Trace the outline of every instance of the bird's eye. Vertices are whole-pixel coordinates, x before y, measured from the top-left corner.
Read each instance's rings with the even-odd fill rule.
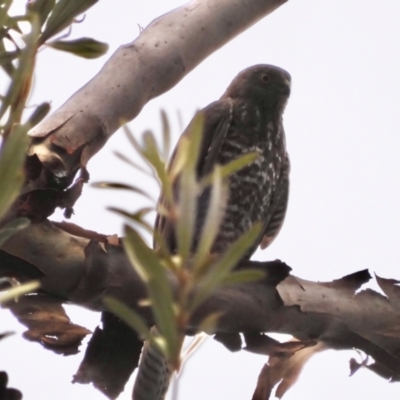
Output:
[[[270,78],[269,75],[265,74],[262,74],[261,77],[261,81],[265,83],[269,82]]]

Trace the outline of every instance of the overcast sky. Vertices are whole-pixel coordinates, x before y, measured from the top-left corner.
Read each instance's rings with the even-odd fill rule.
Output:
[[[328,281],[366,268],[386,278],[400,278],[400,156],[400,2],[392,0],[318,0],[292,0],[208,58],[169,92],[150,102],[130,125],[136,135],[149,128],[160,134],[159,109],[165,108],[173,123],[175,141],[180,133],[176,115],[179,109],[185,126],[196,110],[219,98],[235,75],[244,68],[259,63],[275,64],[285,69],[292,75],[292,93],[284,116],[287,144],[292,166],[289,208],[284,227],[275,242],[266,251],[258,251],[254,258],[260,260],[281,259],[291,266],[295,275],[310,280]],[[48,49],[39,54],[32,104],[51,100],[53,111],[94,75],[118,46],[136,39],[140,27],[146,27],[154,18],[184,3],[178,0],[102,0],[88,12],[83,23],[74,25],[71,37],[89,36],[110,43],[110,53],[97,60],[89,61]],[[83,356],[83,351],[76,356],[67,357],[57,356],[15,335],[0,343],[0,370],[8,370],[11,385],[22,390],[26,400],[105,399],[92,387],[69,384]],[[250,399],[260,370],[267,358],[243,352],[232,354],[210,339],[187,364],[180,385],[180,400]],[[286,400],[323,400],[349,399],[356,400],[399,399],[400,384],[391,384],[363,369],[349,379],[348,360],[357,353],[327,351],[317,356],[308,363],[297,385],[284,396]],[[143,200],[134,196],[86,187],[71,221],[86,228],[109,234],[121,234],[122,220],[104,209],[110,205],[132,210]],[[113,150],[119,150],[129,156],[135,155],[119,131],[89,164],[92,181],[111,180],[142,184],[145,179],[113,156]],[[70,307],[72,320],[94,329],[98,322],[99,315]],[[4,310],[1,314],[0,330],[23,331]],[[131,380],[120,399],[130,399],[132,384]],[[150,187],[155,198],[158,190],[154,185]]]

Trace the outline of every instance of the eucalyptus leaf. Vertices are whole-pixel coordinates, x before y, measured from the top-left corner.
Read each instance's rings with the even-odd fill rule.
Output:
[[[48,17],[50,13],[53,9],[55,5],[55,0],[35,0],[33,1],[29,1],[27,4],[27,10],[38,14],[40,23],[40,26],[43,26]]]
[[[104,297],[103,302],[110,311],[120,318],[129,326],[137,332],[141,338],[145,340],[149,340],[151,336],[150,333],[150,328],[146,324],[139,314],[120,301],[112,297]]]
[[[54,7],[52,12],[49,17],[46,24],[45,29],[40,38],[40,44],[44,43],[51,37],[55,35],[63,30],[69,26],[77,16],[83,13],[88,9],[94,5],[99,0],[59,0]]]
[[[184,261],[185,262],[188,258],[191,252],[192,242],[196,219],[197,197],[197,188],[195,172],[194,168],[185,168],[180,176],[179,195],[177,230],[177,238],[179,253]]]
[[[148,232],[152,234],[153,232],[153,227],[149,223],[144,220],[144,217],[150,212],[154,211],[154,207],[148,207],[142,208],[137,211],[133,213],[130,213],[124,210],[118,208],[112,207],[108,207],[107,210],[114,212],[117,214],[134,222],[137,223],[148,231]]]
[[[119,158],[126,163],[131,166],[143,173],[153,178],[155,177],[155,176],[153,172],[145,169],[141,166],[123,154],[118,151],[114,151],[114,155]]]
[[[16,51],[6,51],[1,50],[2,45],[0,48],[0,64],[3,65],[12,61],[16,58],[17,58],[19,53]]]
[[[165,161],[167,161],[169,156],[171,143],[171,131],[169,121],[166,112],[163,110],[161,110],[162,133],[163,135],[163,157]]]
[[[221,177],[224,179],[236,172],[255,161],[259,155],[257,152],[251,152],[234,159],[221,167],[220,165],[221,171]],[[212,172],[210,174],[204,177],[201,182],[201,188],[203,189],[207,186],[211,184],[212,178]]]
[[[185,262],[188,258],[191,251],[193,235],[195,227],[196,218],[197,200],[198,189],[197,185],[196,172],[197,161],[199,157],[200,147],[202,136],[202,132],[204,121],[204,117],[202,113],[197,113],[192,122],[187,136],[188,138],[187,147],[178,150],[182,152],[185,151],[183,158],[185,161],[179,177],[179,196],[177,228],[177,237],[179,253]]]
[[[41,285],[39,281],[32,281],[30,282],[16,286],[6,291],[6,293],[2,294],[0,297],[0,304],[3,304],[12,300],[14,300],[21,296],[34,291],[40,288]]]
[[[25,228],[30,224],[30,220],[26,218],[20,217],[22,218],[17,218],[12,220],[0,229],[0,246],[4,243],[13,235],[17,232]]]
[[[114,182],[93,182],[91,186],[98,188],[108,189],[125,190],[131,191],[135,193],[137,193],[145,197],[154,202],[154,199],[146,192],[140,188],[135,186],[122,183]]]
[[[143,156],[150,166],[152,166],[160,182],[162,187],[162,191],[164,198],[168,205],[173,205],[174,203],[172,184],[170,180],[166,170],[166,166],[164,162],[161,158],[154,136],[150,131],[146,131],[143,136],[144,141],[144,145],[142,151]]]
[[[208,257],[215,239],[218,233],[220,225],[224,216],[224,209],[226,205],[228,191],[227,186],[222,183],[221,166],[216,166],[212,174],[211,173],[212,178],[211,195],[206,217],[202,230],[199,242],[194,257],[193,264],[195,273],[200,272],[200,268]]]
[[[204,332],[208,334],[211,334],[215,332],[215,327],[216,329],[219,319],[222,317],[223,313],[221,312],[214,312],[201,321],[199,325],[198,330],[200,332]]]
[[[45,117],[49,112],[51,107],[49,102],[45,102],[36,107],[36,108],[29,118],[27,122],[30,128],[34,127],[36,125],[45,118]]]
[[[1,4],[0,11],[0,27],[6,26],[5,20],[6,22],[9,17],[8,12],[10,7],[12,3],[12,0],[1,0],[0,6]],[[0,34],[1,36],[1,32],[0,30]]]
[[[17,66],[14,70],[11,82],[5,95],[0,107],[0,120],[3,117],[9,106],[14,104],[14,108],[9,118],[11,122],[10,127],[15,123],[20,121],[20,116],[25,106],[26,97],[20,95],[29,93],[30,82],[32,77],[34,62],[37,50],[37,42],[39,34],[39,29],[38,18],[33,17],[31,23],[31,32],[24,36],[25,47],[20,52]]]
[[[109,47],[108,44],[96,40],[91,38],[82,38],[68,41],[64,40],[60,40],[46,43],[48,46],[58,50],[71,53],[77,56],[89,59],[97,58],[103,55],[107,52]]]
[[[27,127],[19,125],[14,128],[10,136],[2,144],[0,151],[0,219],[4,216],[8,209],[17,197],[24,181],[23,165],[25,158],[25,153],[28,142],[27,131]]]
[[[208,273],[204,276],[199,284],[191,306],[192,312],[211,295],[222,283],[227,277],[232,270],[242,258],[260,235],[262,224],[258,223],[255,224],[229,247],[224,254],[211,265]]]
[[[178,330],[175,316],[172,289],[166,275],[166,271],[159,258],[145,243],[138,233],[128,226],[125,226],[125,232],[126,236],[123,240],[125,250],[134,268],[146,284],[152,306],[152,310],[155,317],[156,324],[161,334],[165,338],[167,345],[167,352],[166,356],[170,358],[175,357],[180,353],[180,346]]]
[[[126,135],[129,141],[134,148],[137,152],[137,153],[143,157],[143,150],[141,146],[134,136],[132,132],[127,125],[124,125],[123,128],[124,132]]]
[[[5,48],[3,41],[0,38],[0,65],[7,74],[10,78],[11,77],[15,69],[13,63],[12,65],[12,61],[18,57],[18,52],[16,51],[6,51]]]

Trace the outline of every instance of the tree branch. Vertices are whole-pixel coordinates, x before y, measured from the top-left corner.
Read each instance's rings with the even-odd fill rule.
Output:
[[[217,333],[262,332],[276,332],[290,334],[301,340],[318,340],[331,348],[342,349],[359,348],[374,357],[376,361],[392,371],[393,376],[400,376],[400,334],[398,329],[400,320],[400,290],[395,281],[378,278],[378,283],[388,297],[383,296],[369,289],[354,294],[370,277],[367,271],[358,272],[329,283],[318,283],[303,280],[289,274],[290,268],[280,261],[266,262],[245,261],[239,268],[260,268],[266,272],[265,280],[221,288],[199,308],[188,328],[188,333],[195,332],[199,322],[212,312],[223,312],[215,331]],[[36,267],[45,277],[41,279],[44,290],[58,296],[62,296],[75,303],[99,311],[105,310],[102,300],[105,296],[113,296],[136,310],[151,326],[153,322],[150,309],[139,305],[139,300],[146,297],[145,285],[130,265],[122,247],[72,235],[48,222],[31,226],[12,237],[2,248],[0,255],[0,275],[5,273],[5,257],[13,256],[16,264],[20,264],[21,271],[28,262],[31,268]],[[176,288],[176,283],[171,277],[171,285]]]

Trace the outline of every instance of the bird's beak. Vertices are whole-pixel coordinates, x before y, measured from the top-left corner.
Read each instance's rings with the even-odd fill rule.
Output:
[[[283,84],[280,89],[280,91],[283,95],[288,96],[290,95],[291,87],[291,81],[289,79],[285,79]]]

